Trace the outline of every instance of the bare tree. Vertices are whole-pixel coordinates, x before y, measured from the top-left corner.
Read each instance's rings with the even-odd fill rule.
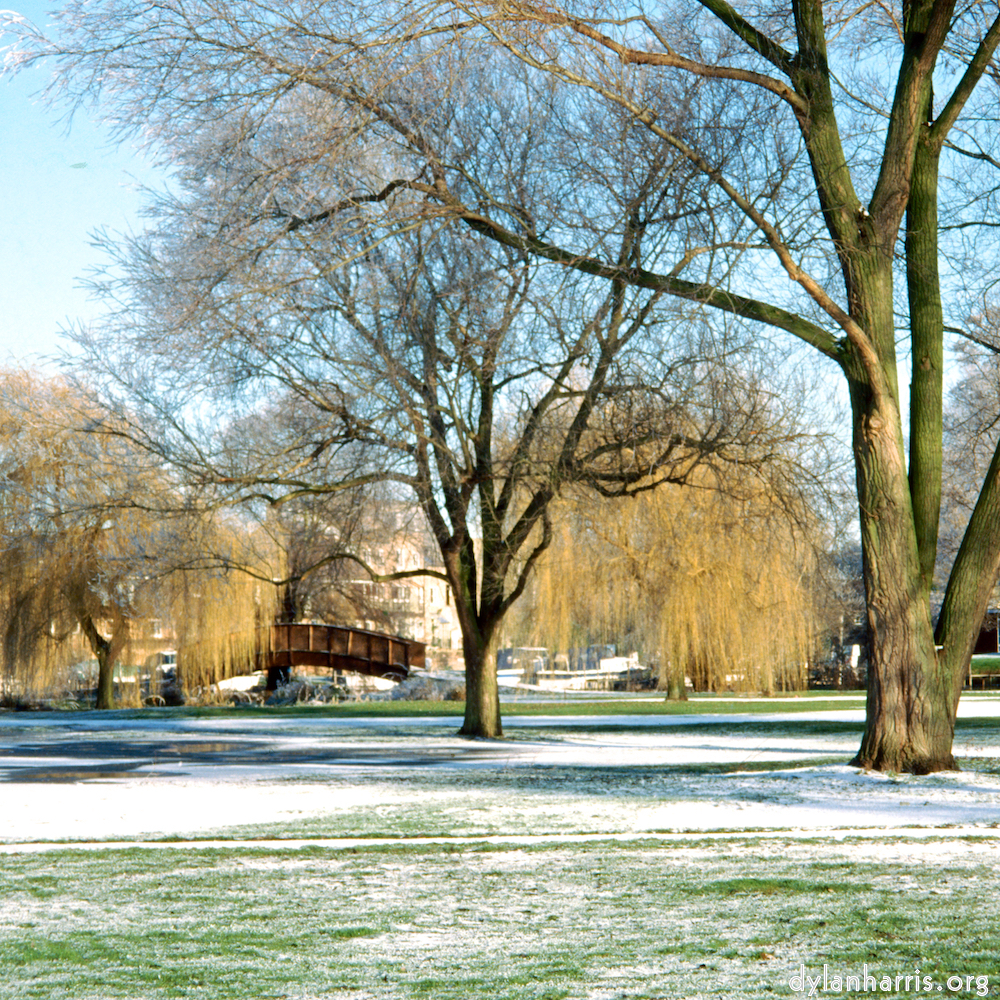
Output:
[[[252,398],[272,385],[287,395],[285,420],[241,414],[215,442],[183,423],[166,383],[112,366],[107,383],[154,407],[152,438],[137,429],[132,438],[217,492],[221,502],[263,502],[279,511],[379,483],[407,492],[438,546],[443,572],[420,567],[381,573],[341,539],[313,557],[315,567],[345,557],[379,581],[436,572],[451,589],[462,634],[467,681],[465,734],[495,736],[501,732],[494,654],[499,627],[550,541],[549,507],[568,484],[584,484],[610,495],[646,490],[665,480],[684,482],[708,453],[719,461],[755,461],[765,447],[758,415],[731,379],[707,392],[703,358],[720,350],[697,325],[669,368],[639,343],[663,316],[656,296],[619,286],[606,295],[502,248],[494,249],[450,227],[426,236],[420,232],[382,240],[353,265],[328,266],[343,250],[338,230],[321,240],[315,229],[290,263],[303,277],[275,280],[287,248],[278,243],[273,256],[254,242],[255,266],[245,270],[247,246],[226,261],[216,231],[212,234],[213,271],[190,277],[165,315],[160,297],[136,301],[99,335],[87,366],[92,376],[101,358],[143,355],[149,364],[171,357],[168,379],[198,384],[232,414],[252,405]],[[165,228],[155,249],[165,273],[210,248],[178,243]],[[177,352],[178,339],[192,337],[196,322],[201,340],[190,358]],[[155,247],[145,242],[143,255],[126,258],[131,267],[147,267]]]
[[[154,207],[157,224],[146,236],[110,247],[116,267],[101,289],[119,307],[97,331],[77,331],[89,378],[100,379],[129,429],[130,440],[183,474],[204,503],[289,507],[380,483],[408,492],[436,542],[462,634],[468,693],[463,733],[479,737],[502,733],[494,657],[499,627],[550,541],[549,506],[569,484],[582,484],[611,496],[648,490],[665,481],[684,482],[709,453],[721,462],[761,461],[773,445],[741,386],[738,365],[726,379],[709,371],[704,359],[740,353],[742,345],[678,310],[666,311],[657,293],[591,279],[480,238],[403,190],[388,207],[379,199],[348,199],[333,213],[322,208],[330,192],[396,156],[383,141],[332,159],[323,153],[333,141],[346,145],[353,128],[327,94],[289,94],[252,126],[227,117],[172,150],[181,192]],[[480,104],[474,115],[453,109],[466,163],[531,189],[533,147],[563,140],[556,119],[570,109],[551,107],[536,118],[537,133],[524,134],[517,119],[505,114],[503,80],[482,72]],[[676,213],[693,173],[658,145],[622,160],[611,154],[593,168],[635,176],[628,202],[618,207],[617,256],[629,261],[653,220]],[[315,562],[346,556],[376,579],[398,579],[428,572],[425,566],[384,574],[338,544]],[[521,210],[538,215],[544,210],[544,191]],[[283,419],[259,400],[279,397]],[[573,225],[588,225],[583,204]]]

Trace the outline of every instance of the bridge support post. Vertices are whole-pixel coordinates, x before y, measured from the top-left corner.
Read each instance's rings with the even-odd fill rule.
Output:
[[[288,666],[269,666],[267,672],[266,691],[269,693],[273,692],[281,685],[288,683],[291,676],[291,668]]]

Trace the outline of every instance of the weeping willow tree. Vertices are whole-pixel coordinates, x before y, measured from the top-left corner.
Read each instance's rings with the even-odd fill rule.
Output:
[[[69,383],[23,371],[7,371],[0,374],[0,676],[6,698],[42,694],[65,680],[68,665],[87,653],[97,662],[97,708],[115,705],[114,671],[118,663],[133,663],[145,623],[153,619],[171,622],[182,650],[197,649],[197,655],[186,655],[182,676],[186,684],[208,683],[237,671],[254,659],[259,625],[273,617],[275,588],[270,581],[280,570],[280,558],[248,536],[238,521],[179,503],[161,469],[122,442],[112,422]]]
[[[687,486],[670,485],[622,501],[580,497],[562,506],[552,546],[539,567],[532,600],[526,603],[519,631],[525,644],[559,649],[614,642],[622,652],[637,650],[645,661],[659,665],[660,685],[672,697],[684,697],[686,678],[698,690],[776,691],[805,688],[808,662],[815,649],[820,624],[814,590],[817,568],[807,520],[761,481],[733,482],[722,492],[708,470],[695,470]]]
[[[247,537],[240,535],[218,538],[215,546],[207,550],[200,567],[170,572],[162,582],[158,599],[175,625],[178,653],[178,681],[187,690],[207,687],[223,679],[259,669],[268,650],[271,623],[279,610],[281,588],[275,586],[267,576],[267,568],[280,566],[280,551],[269,551],[264,558],[249,563],[247,556]],[[260,556],[256,538],[250,550]],[[220,559],[217,554],[227,548],[231,554]]]

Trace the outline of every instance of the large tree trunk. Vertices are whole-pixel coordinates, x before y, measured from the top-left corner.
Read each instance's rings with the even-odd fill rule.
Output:
[[[866,726],[860,749],[852,763],[865,769],[922,774],[958,768],[952,753],[955,713],[957,702],[949,676],[935,654],[933,644],[926,641],[931,634],[930,620],[921,607],[907,606],[902,587],[893,597],[901,620],[884,619],[874,608],[869,608],[870,645]]]
[[[902,432],[898,412],[883,399],[881,406],[870,391],[856,383],[852,388],[854,434],[869,638],[868,696],[866,730],[854,765],[881,771],[928,773],[957,767],[952,752],[954,718],[957,700],[951,678],[936,652],[930,609],[922,577],[909,488],[903,455]]]
[[[496,650],[502,613],[500,602],[493,600],[497,594],[497,578],[489,571],[493,568],[488,553],[484,553],[484,594],[479,594],[476,553],[470,539],[457,549],[444,552],[449,577],[455,596],[455,607],[462,633],[466,683],[465,716],[459,735],[478,738],[498,738],[503,736],[496,668]]]
[[[459,733],[468,737],[497,738],[503,736],[497,678],[495,651],[473,639],[463,638],[465,660],[466,696],[464,721]]]

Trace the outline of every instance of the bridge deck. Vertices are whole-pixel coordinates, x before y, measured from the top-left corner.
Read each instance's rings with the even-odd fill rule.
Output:
[[[425,666],[425,643],[376,632],[343,626],[315,624],[278,624],[271,626],[267,664],[269,672],[297,666],[312,666],[402,680],[408,676],[412,668]]]

